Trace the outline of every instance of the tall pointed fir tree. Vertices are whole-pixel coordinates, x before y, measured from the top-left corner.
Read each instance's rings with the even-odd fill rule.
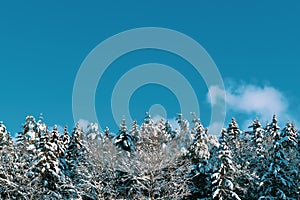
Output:
[[[261,190],[260,195],[262,197],[275,197],[278,199],[297,198],[297,190],[295,180],[291,175],[292,170],[290,167],[285,154],[283,145],[285,140],[283,140],[281,133],[277,124],[277,120],[275,114],[273,117],[272,123],[269,127],[270,133],[273,139],[273,144],[269,151],[269,158],[268,162],[269,164],[268,168],[261,178],[260,189]]]
[[[207,144],[208,136],[208,130],[204,128],[199,119],[198,118],[194,118],[193,120],[194,126],[191,131],[191,135],[193,136],[193,141],[192,139],[191,144],[189,150],[189,155],[194,163],[198,163],[200,161],[204,159],[208,160],[210,155]]]
[[[30,180],[30,185],[33,189],[31,198],[40,199],[58,199],[62,198],[59,191],[60,186],[64,181],[64,177],[62,172],[59,166],[59,156],[58,152],[59,152],[58,148],[54,142],[59,135],[58,134],[57,129],[54,125],[54,131],[51,134],[47,129],[44,134],[40,136],[37,152],[35,155],[32,166],[31,166],[27,175]]]
[[[28,184],[30,180],[30,178],[28,178],[28,173],[33,163],[34,157],[37,153],[36,149],[37,145],[36,143],[36,139],[38,135],[38,129],[37,124],[34,117],[32,116],[27,116],[25,122],[23,126],[23,130],[17,134],[17,148],[15,165],[16,167],[15,173],[15,177],[14,181],[18,186],[18,194],[19,194],[23,197],[28,198],[30,195],[32,188],[30,188]]]
[[[248,180],[246,185],[243,186],[247,189],[247,197],[250,199],[257,199],[258,190],[260,181],[260,176],[261,178],[262,174],[267,167],[266,159],[267,157],[267,151],[265,147],[265,143],[264,130],[261,124],[258,119],[256,119],[252,122],[252,126],[247,127],[252,129],[253,130],[247,132],[249,135],[249,145],[242,148],[249,151],[248,152],[249,159],[247,159],[249,163],[248,168],[249,171],[242,170],[242,174],[243,173],[247,174],[249,172]]]
[[[7,133],[6,126],[2,123],[4,122],[0,121],[0,149],[2,147],[5,142],[6,142],[7,138],[6,135],[7,137]]]
[[[10,134],[11,133],[7,132],[6,127],[3,123],[4,122],[0,121],[0,198],[3,199],[14,199],[21,195],[19,194],[18,193],[18,188],[17,184],[14,183],[14,172],[15,168],[14,164],[15,158],[15,151]]]
[[[68,167],[68,171],[67,173],[76,189],[78,194],[80,198],[87,199],[97,199],[99,192],[96,186],[95,180],[93,178],[91,172],[94,168],[94,165],[92,161],[89,157],[90,151],[84,139],[84,131],[81,129],[78,122],[72,133],[69,146],[66,152],[66,155]]]
[[[235,119],[236,118],[232,118],[231,123],[229,123],[227,130],[227,143],[232,152],[235,152],[233,159],[238,165],[242,165],[242,163],[245,163],[241,153],[242,147],[242,140],[240,136],[242,135],[242,131],[239,128],[239,126]],[[243,166],[239,166],[237,167],[241,167]]]
[[[42,113],[40,113],[39,118],[36,124],[37,126],[37,131],[35,139],[36,148],[38,148],[37,145],[42,136],[43,135],[45,134],[47,130],[47,126],[44,121],[44,118]]]
[[[254,157],[258,158],[256,159],[255,159],[254,163],[251,163],[254,165],[258,162],[262,164],[263,161],[266,157],[267,152],[265,148],[265,144],[264,142],[265,138],[264,133],[264,129],[263,129],[261,124],[258,119],[255,119],[252,123],[252,125],[248,127],[251,128],[252,128],[251,135],[251,141],[252,145],[255,149]],[[260,171],[265,168],[262,166],[263,167]]]
[[[66,151],[69,147],[70,142],[70,138],[68,130],[68,127],[66,126],[64,127],[64,131],[63,133],[60,137],[60,142],[61,140],[64,151]]]
[[[292,150],[296,148],[297,148],[298,144],[297,143],[297,129],[295,128],[295,124],[293,123],[288,122],[282,131],[281,134],[283,148],[287,150],[287,151]]]
[[[120,123],[120,127],[118,135],[116,137],[114,142],[117,147],[126,151],[130,152],[134,150],[135,148],[133,142],[134,138],[133,137],[130,133],[127,132],[126,122],[125,119],[123,119],[121,125]]]
[[[235,163],[232,159],[232,153],[230,149],[228,148],[227,143],[227,135],[226,137],[227,132],[226,129],[223,129],[221,134],[220,141],[220,145],[218,153],[218,166],[217,170],[213,173],[212,178],[212,197],[213,199],[222,200],[229,199],[227,200],[233,199],[240,200],[239,196],[235,193],[235,179],[234,175],[236,168],[234,167]]]
[[[85,131],[86,139],[88,143],[89,147],[92,151],[96,150],[96,149],[100,142],[102,142],[103,138],[103,135],[99,132],[98,128],[98,124],[96,123],[91,123],[87,126],[87,130]]]
[[[231,123],[229,123],[228,127],[226,133],[227,131],[227,144],[232,153],[232,158],[236,165],[236,169],[235,176],[236,178],[235,191],[239,196],[241,198],[246,198],[249,194],[246,193],[250,191],[247,191],[245,188],[249,183],[252,178],[250,174],[249,166],[249,162],[252,156],[251,157],[251,152],[248,151],[250,143],[246,134],[239,129],[239,126],[235,118],[232,118]]]
[[[175,139],[175,137],[178,137],[177,132],[173,130],[172,126],[171,125],[168,120],[166,120],[164,128],[164,131],[169,141],[170,140]]]
[[[198,119],[194,113],[194,118],[193,120],[194,126],[191,131],[191,134],[193,139],[189,147],[188,152],[188,158],[192,162],[190,175],[192,176],[192,181],[193,185],[192,186],[193,196],[199,198],[204,198],[209,197],[210,193],[209,191],[210,185],[210,177],[211,175],[209,163],[210,153],[208,147],[208,129],[204,128],[199,119]]]
[[[140,138],[139,128],[137,124],[137,122],[138,121],[134,120],[130,131],[130,135],[133,137],[133,141],[134,143],[138,141]]]
[[[179,134],[182,142],[181,147],[181,151],[182,149],[183,153],[187,153],[187,149],[190,143],[190,139],[189,124],[188,120],[184,119],[183,120],[182,114],[178,114],[177,118],[176,118],[178,125],[179,123],[180,130]]]
[[[53,147],[55,151],[56,152],[54,152],[57,158],[65,159],[64,158],[64,152],[65,154],[64,146],[63,146],[60,133],[59,133],[57,125],[55,125],[54,124],[53,129],[51,133],[51,142]]]
[[[298,192],[299,196],[300,194],[300,150],[299,145],[297,138],[299,133],[295,126],[295,124],[293,123],[288,122],[285,127],[282,131],[281,133],[282,137],[282,144],[284,152],[285,152],[286,158],[289,164],[290,170],[291,168],[290,174],[293,178],[297,184]]]
[[[265,131],[265,138],[266,146],[267,146],[271,147],[273,144],[273,139],[278,136],[277,132],[280,130],[280,126],[279,128],[277,121],[278,122],[275,114],[274,113],[272,120],[272,121],[269,125],[269,123],[266,124]]]

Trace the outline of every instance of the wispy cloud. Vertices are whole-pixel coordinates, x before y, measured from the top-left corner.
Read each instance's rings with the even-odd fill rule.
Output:
[[[213,105],[217,104],[218,100],[222,99],[222,101],[225,96],[224,94],[225,92],[225,91],[221,89],[217,86],[211,86],[209,89],[207,96],[208,101]]]
[[[227,112],[239,113],[244,115],[248,115],[252,118],[259,117],[261,121],[265,121],[271,118],[274,113],[279,116],[281,120],[287,120],[291,119],[289,112],[289,103],[283,92],[282,92],[275,88],[270,86],[261,86],[250,84],[232,84],[224,91],[219,88],[215,86],[209,88],[209,92],[207,96],[208,100],[211,104],[216,104],[219,98],[224,98],[224,93],[225,91],[226,96],[225,100],[227,108]],[[243,119],[248,122],[249,124],[249,119]]]
[[[261,87],[252,85],[244,85],[240,86],[234,90],[226,92],[226,101],[229,108],[235,111],[240,111],[251,114],[256,114],[260,116],[265,119],[269,118],[275,113],[283,117],[287,117],[288,113],[288,101],[280,91],[274,88],[269,86],[265,86]]]

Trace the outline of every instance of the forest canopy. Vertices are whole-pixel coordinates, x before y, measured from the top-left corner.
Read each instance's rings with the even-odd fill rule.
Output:
[[[140,126],[135,120],[132,124],[126,124],[125,119],[121,123],[118,133],[112,134],[107,127],[104,132],[99,131],[97,123],[91,123],[85,131],[77,123],[71,131],[67,126],[61,133],[55,124],[50,131],[41,115],[37,120],[32,116],[27,116],[22,130],[13,139],[2,121],[0,124],[0,199],[295,199],[299,198],[300,182],[299,174],[300,166],[300,153],[299,149],[300,135],[294,123],[287,122],[285,126],[280,129],[275,114],[270,122],[264,126],[255,118],[247,131],[241,131],[237,122],[234,117],[218,136],[209,133],[209,129],[204,127],[198,117],[193,113],[193,120],[189,122],[179,113],[177,120],[179,128],[174,130],[170,123],[165,119],[155,122],[147,112],[143,122]]]

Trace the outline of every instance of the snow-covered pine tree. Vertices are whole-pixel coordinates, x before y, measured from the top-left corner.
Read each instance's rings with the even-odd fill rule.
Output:
[[[250,180],[254,179],[250,176],[249,164],[249,160],[250,160],[252,156],[252,152],[248,150],[251,146],[247,132],[242,132],[239,128],[239,126],[235,118],[231,118],[231,123],[229,123],[226,133],[227,131],[227,142],[228,146],[232,153],[232,158],[235,164],[236,164],[235,181],[235,191],[239,196],[241,198],[245,198],[248,196],[247,192],[250,192],[245,189],[249,184]]]
[[[44,121],[44,118],[42,113],[40,113],[39,118],[36,124],[37,126],[37,133],[35,139],[35,144],[38,144],[39,142],[39,138],[40,140],[41,136],[45,134],[47,130],[47,126]],[[36,147],[37,149],[37,146]]]
[[[298,144],[297,143],[297,129],[295,127],[294,123],[292,123],[288,122],[282,131],[281,134],[283,148],[287,150],[287,151],[292,150],[296,148]]]
[[[195,134],[197,133],[196,129],[200,127],[198,126],[202,126],[203,127],[201,123],[200,118],[197,117],[196,113],[192,112],[191,113],[191,114],[193,117],[192,121],[193,125],[192,129],[191,130],[189,136],[190,134],[190,141],[192,142],[194,141],[196,136]]]
[[[227,135],[226,137],[227,132],[224,128],[221,133],[220,141],[220,145],[218,155],[218,166],[217,170],[213,173],[212,178],[212,198],[215,199],[220,200],[235,199],[239,200],[240,199],[238,195],[234,192],[235,188],[234,183],[235,183],[235,179],[234,174],[236,169],[234,165],[235,165],[231,155],[232,153],[230,149],[228,148],[227,143]]]
[[[120,123],[120,127],[119,132],[114,141],[114,144],[119,148],[129,152],[134,151],[135,149],[133,142],[134,138],[133,137],[130,133],[127,132],[126,121],[127,120],[123,119],[121,125]]]
[[[266,146],[271,147],[273,144],[273,139],[276,138],[274,137],[279,135],[277,133],[280,129],[279,125],[278,127],[278,122],[275,114],[274,113],[272,120],[272,121],[269,125],[269,123],[266,124],[265,131],[265,138]]]
[[[3,145],[6,141],[7,137],[6,138],[7,133],[6,126],[2,123],[4,122],[0,121],[0,149],[2,145],[3,147]]]
[[[268,168],[265,172],[261,178],[260,189],[261,191],[260,196],[267,197],[275,197],[279,199],[285,199],[289,197],[297,199],[297,190],[295,182],[295,179],[291,176],[291,172],[295,170],[291,169],[286,158],[283,145],[283,139],[281,133],[277,124],[277,120],[275,114],[273,117],[272,123],[269,127],[270,132],[269,133],[273,139],[273,144],[269,150],[268,164],[269,162]]]
[[[241,151],[243,142],[241,137],[242,133],[242,132],[239,128],[239,126],[235,119],[236,118],[232,118],[231,123],[229,123],[227,130],[227,143],[232,152],[234,152],[233,159],[235,162],[235,163],[239,165],[238,167],[243,167],[241,166],[244,162],[245,163],[243,158],[241,157],[242,155]]]
[[[4,122],[0,121],[0,198],[3,199],[11,199],[15,198],[21,195],[16,195],[18,192],[18,188],[17,184],[14,183],[14,168],[15,154],[15,150],[9,132],[7,132],[6,127],[3,123]]]
[[[32,166],[34,158],[37,154],[36,150],[37,146],[36,139],[38,136],[38,127],[34,117],[32,116],[27,116],[25,122],[23,126],[23,130],[17,134],[16,141],[17,142],[16,147],[17,151],[16,152],[16,157],[15,161],[14,170],[15,175],[14,177],[14,181],[18,186],[18,190],[17,195],[20,195],[16,198],[22,198],[20,197],[28,198],[30,195],[32,189],[34,188],[30,188],[29,183],[30,179],[28,178],[28,174],[30,171],[30,167]]]
[[[183,119],[182,114],[178,114],[177,119],[176,117],[177,122],[179,125],[181,131],[181,135],[184,136],[186,132],[187,133],[189,130],[189,122],[185,119]]]
[[[133,138],[133,142],[135,143],[136,142],[140,139],[139,126],[138,128],[137,122],[135,119],[133,122],[132,128],[131,126],[130,134]]]
[[[63,174],[63,180],[60,184],[59,191],[63,198],[68,199],[75,199],[80,197],[76,188],[72,182],[71,178],[67,176],[70,175],[70,174],[67,157],[67,151],[69,147],[70,143],[70,138],[67,125],[66,127],[65,125],[63,134],[60,134],[59,138],[57,143],[56,141],[56,145],[59,145],[59,153],[56,155],[59,155],[58,159],[59,163],[59,168]]]
[[[210,173],[210,169],[208,161],[210,157],[208,146],[208,129],[204,128],[200,122],[200,120],[194,114],[194,121],[193,119],[194,126],[191,131],[191,135],[193,135],[193,140],[190,145],[188,151],[187,158],[192,162],[190,175],[192,178],[193,197],[202,198],[209,197],[210,179],[211,174]]]
[[[249,140],[246,146],[243,147],[243,152],[248,152],[247,156],[247,162],[249,163],[247,166],[240,170],[239,174],[241,174],[244,179],[243,184],[241,184],[243,188],[246,188],[246,197],[250,199],[257,199],[258,190],[261,176],[264,171],[267,167],[266,159],[267,151],[265,148],[264,135],[264,130],[261,124],[258,119],[254,119],[252,123],[248,128],[251,128],[252,130],[246,132],[249,136]],[[245,198],[245,196],[242,197]]]
[[[87,130],[85,131],[86,139],[91,150],[93,150],[98,144],[99,146],[99,143],[103,141],[103,135],[101,134],[100,133],[98,129],[98,124],[96,123],[91,123],[87,126]]]
[[[59,163],[57,151],[56,146],[53,142],[53,136],[47,129],[45,134],[41,135],[38,146],[37,152],[33,160],[33,163],[28,172],[27,176],[30,180],[30,185],[33,189],[31,193],[31,198],[40,199],[57,199],[62,198],[59,191],[60,184],[64,181],[64,177],[59,167]],[[55,126],[53,132],[57,131]]]
[[[153,123],[153,119],[152,121],[151,116],[148,112],[146,112],[146,116],[144,118],[144,122],[143,123],[145,124],[149,124]]]
[[[282,144],[286,157],[287,160],[289,164],[290,169],[291,169],[290,173],[291,177],[295,180],[295,183],[297,183],[298,193],[300,196],[300,150],[299,145],[297,138],[299,133],[295,126],[295,124],[293,123],[288,122],[285,127],[282,131],[281,134],[281,138]]]
[[[23,131],[18,133],[17,138],[17,144],[19,148],[20,152],[21,151],[23,152],[20,154],[24,154],[24,156],[26,156],[30,157],[31,155],[30,153],[34,152],[36,149],[36,137],[38,137],[38,127],[34,117],[32,116],[27,116],[26,119],[25,123],[23,126]],[[31,162],[30,158],[26,159],[30,162]],[[25,155],[26,151],[28,153]]]
[[[104,131],[103,141],[104,143],[107,142],[111,142],[115,136],[113,133],[111,133],[109,128],[107,126]]]
[[[192,160],[193,163],[197,163],[202,160],[205,159],[205,160],[209,159],[210,154],[208,150],[207,142],[208,138],[208,130],[204,128],[202,124],[201,125],[200,120],[195,120],[198,118],[194,118],[193,123],[194,121],[194,126],[191,131],[191,135],[193,135],[193,139],[189,148],[189,156]]]
[[[60,140],[62,143],[63,150],[66,151],[69,147],[70,142],[70,138],[68,130],[68,127],[66,126],[65,125],[64,130],[63,134],[60,136]]]
[[[258,162],[262,164],[264,158],[265,160],[267,151],[266,153],[264,138],[264,129],[263,129],[261,124],[258,119],[255,119],[250,127],[248,128],[252,128],[252,137],[251,139],[252,145],[255,149],[255,154],[254,154],[256,158],[253,164],[257,163]],[[264,167],[261,169],[265,169]]]
[[[84,149],[82,149],[83,145],[82,143],[83,133],[82,129],[80,128],[78,122],[72,132],[70,139],[70,142],[66,151],[66,158],[68,163],[68,167],[70,171],[75,168],[78,164],[78,159],[82,156]]]
[[[50,142],[51,142],[54,149],[54,152],[57,158],[64,158],[64,156],[65,150],[63,145],[62,142],[60,133],[59,133],[57,125],[55,125],[54,124],[53,129],[50,136]]]
[[[177,119],[176,117],[177,122],[179,125],[180,129],[179,134],[180,139],[181,137],[181,148],[183,152],[183,153],[187,153],[187,149],[190,144],[190,137],[189,124],[188,120],[184,119],[183,120],[182,114],[178,114]]]
[[[164,133],[168,139],[168,140],[172,140],[173,139],[177,136],[178,138],[177,133],[177,132],[173,130],[171,125],[168,120],[166,120],[163,131],[164,131]]]
[[[97,199],[99,192],[97,188],[96,184],[91,173],[94,169],[94,165],[93,160],[89,158],[89,154],[92,155],[87,145],[87,143],[84,139],[84,134],[83,130],[79,126],[78,122],[73,130],[70,139],[70,143],[66,153],[67,162],[68,168],[66,173],[71,180],[80,198],[85,199]]]

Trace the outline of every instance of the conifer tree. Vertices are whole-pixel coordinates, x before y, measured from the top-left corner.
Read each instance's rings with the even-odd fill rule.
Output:
[[[118,135],[116,137],[114,142],[117,147],[126,151],[133,151],[135,148],[133,142],[134,138],[133,137],[130,133],[127,132],[126,122],[124,118],[120,127]]]
[[[16,197],[15,193],[19,190],[17,186],[14,182],[14,167],[15,155],[15,151],[10,135],[2,121],[0,121],[0,198],[3,199],[9,199],[16,198]]]
[[[43,199],[52,198],[57,199],[61,197],[58,191],[60,185],[64,180],[63,175],[59,167],[59,162],[57,154],[56,146],[53,142],[50,132],[46,130],[45,134],[41,136],[36,155],[34,158],[33,163],[29,170],[28,177],[30,180],[30,186],[35,189],[32,192],[32,198],[40,199],[45,198]],[[56,129],[54,126],[54,132]]]
[[[67,163],[68,165],[68,170],[67,174],[71,180],[77,191],[77,195],[84,199],[96,199],[99,192],[93,179],[91,173],[94,168],[94,164],[90,158],[89,160],[89,154],[91,154],[86,142],[84,139],[84,131],[80,128],[78,122],[72,133],[69,146],[66,152]]]
[[[137,121],[135,120],[134,119],[132,127],[130,131],[130,134],[133,138],[133,142],[137,142],[140,138],[139,128],[137,124]]]
[[[198,198],[205,198],[209,196],[210,178],[211,174],[210,170],[211,170],[208,162],[210,157],[210,153],[208,147],[208,129],[205,129],[198,118],[194,114],[194,121],[193,119],[194,126],[192,130],[191,129],[191,133],[193,136],[193,140],[189,148],[188,159],[191,161],[192,165],[191,164],[192,169],[190,174],[192,175],[193,187],[192,185],[193,191],[193,196],[196,196]]]
[[[292,170],[289,165],[287,161],[285,153],[284,153],[282,136],[278,126],[275,114],[273,117],[272,124],[269,126],[270,134],[272,137],[273,144],[269,151],[269,158],[268,162],[269,164],[267,169],[261,178],[260,188],[261,192],[259,195],[267,197],[276,197],[279,199],[285,199],[288,197],[296,198],[296,186],[295,181],[291,175]]]
[[[235,165],[231,155],[232,153],[230,149],[228,148],[227,143],[227,135],[226,137],[227,131],[223,129],[221,134],[220,141],[220,145],[218,153],[218,166],[217,170],[213,173],[212,178],[212,198],[215,199],[221,200],[226,199],[235,199],[239,200],[240,199],[238,195],[234,192],[235,189],[234,182],[235,184],[234,175],[236,168],[233,166]]]
[[[176,118],[178,125],[179,123],[180,130],[179,134],[182,141],[182,145],[181,148],[183,152],[187,152],[187,147],[190,143],[190,139],[189,122],[185,119],[183,119],[182,114],[178,114],[177,118]]]
[[[231,123],[229,123],[229,125],[227,129],[227,143],[232,152],[235,152],[233,159],[239,166],[238,167],[242,168],[242,163],[245,163],[245,161],[243,157],[241,157],[242,153],[242,146],[241,146],[243,142],[241,137],[242,133],[242,132],[239,128],[239,126],[235,119],[236,118],[232,118]]]

